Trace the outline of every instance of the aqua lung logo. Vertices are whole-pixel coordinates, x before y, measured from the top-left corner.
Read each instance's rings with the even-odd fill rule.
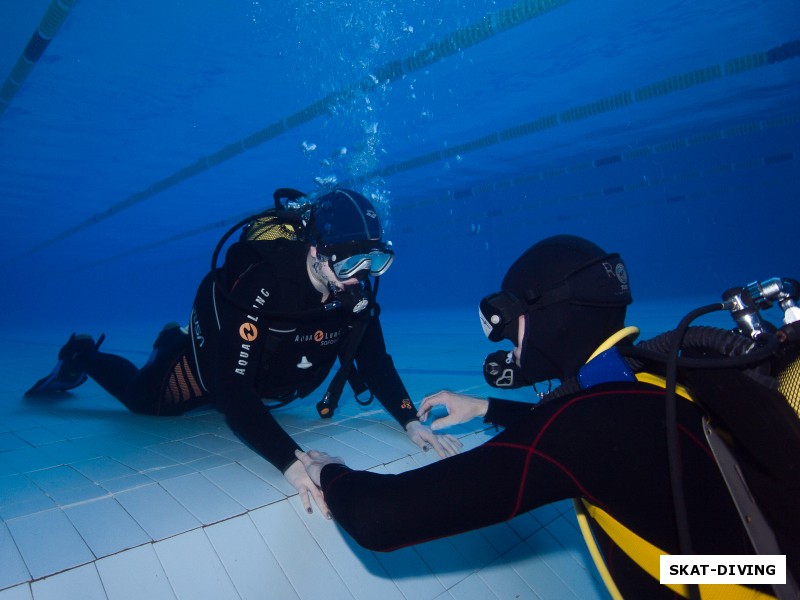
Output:
[[[243,342],[240,347],[239,355],[236,362],[237,366],[234,370],[236,374],[244,376],[248,365],[251,351],[251,343],[255,341],[259,334],[256,324],[259,316],[247,314],[247,320],[240,325],[238,332]],[[264,305],[266,300],[269,296],[268,290],[261,289],[252,307],[258,309]]]
[[[296,335],[294,341],[296,343],[303,343],[312,341],[319,344],[320,346],[324,346],[337,343],[342,334],[342,329],[332,332],[326,332],[322,330],[317,330],[312,334]]]
[[[374,210],[368,209],[365,214],[369,217],[373,219],[375,219],[377,218],[377,214]]]
[[[237,362],[238,367],[234,370],[238,374],[244,376],[248,363],[251,350],[251,346],[250,342],[254,341],[258,336],[258,331],[256,326],[252,323],[244,322],[239,329],[239,335],[245,343],[241,344],[240,350]]]
[[[251,323],[244,323],[240,326],[239,331],[240,337],[244,340],[248,342],[252,342],[256,339],[258,335],[258,331],[255,325]]]

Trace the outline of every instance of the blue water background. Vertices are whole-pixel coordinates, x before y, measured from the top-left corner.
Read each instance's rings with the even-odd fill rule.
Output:
[[[380,289],[384,310],[472,309],[484,294],[497,289],[508,264],[533,242],[556,233],[580,234],[625,257],[637,301],[714,302],[726,288],[775,275],[799,277],[796,244],[800,115],[799,5],[795,0],[697,1],[520,2],[542,13],[530,19],[510,1],[436,0],[396,2],[334,0],[295,2],[145,0],[130,2],[84,0],[77,3],[0,118],[0,275],[4,291],[0,305],[0,326],[5,332],[47,331],[58,337],[75,329],[95,332],[115,326],[157,328],[168,320],[186,321],[198,282],[208,270],[214,245],[234,218],[269,206],[274,188],[288,186],[310,192],[336,181],[374,197],[398,256]],[[0,77],[10,71],[50,2],[40,1],[0,8]],[[281,131],[243,151],[241,141],[273,127]],[[472,28],[489,20],[492,34],[473,44]],[[175,184],[170,177],[200,163],[197,172]]]

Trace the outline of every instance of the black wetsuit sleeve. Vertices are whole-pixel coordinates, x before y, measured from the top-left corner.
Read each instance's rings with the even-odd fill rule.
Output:
[[[483,445],[453,457],[396,475],[352,470],[342,465],[327,464],[321,471],[321,488],[336,522],[360,544],[370,550],[387,551],[503,522],[534,508],[563,499],[583,497],[604,509],[644,538],[669,553],[679,552],[671,504],[664,420],[664,392],[635,382],[606,385],[540,405]],[[682,463],[693,465],[684,478],[688,490],[703,490],[688,497],[692,536],[699,554],[723,553],[723,548],[747,555],[749,544],[712,456],[706,448],[698,409],[687,402],[679,402],[678,419],[681,438]],[[619,550],[609,550],[617,557],[613,577],[634,568]],[[626,597],[662,598],[649,593],[627,593]],[[651,587],[658,592],[658,580],[653,580]]]
[[[375,314],[367,317],[366,329],[356,354],[356,364],[370,390],[381,403],[387,411],[403,428],[410,422],[417,419],[415,405],[411,402],[409,394],[398,373],[391,357],[387,351],[381,325],[378,317],[376,308]]]
[[[262,363],[268,324],[258,317],[257,311],[247,311],[247,307],[259,302],[259,306],[268,309],[269,299],[259,295],[270,275],[265,265],[250,265],[244,268],[245,262],[226,259],[226,265],[231,264],[226,274],[227,284],[232,288],[231,295],[242,307],[221,298],[217,290],[217,311],[219,316],[220,326],[216,365],[216,378],[215,394],[219,408],[223,412],[230,427],[251,448],[283,472],[295,461],[294,450],[300,448],[287,433],[282,429],[257,393],[256,376]],[[246,274],[236,278],[236,270]]]
[[[528,414],[536,406],[530,403],[489,397],[489,406],[486,414],[483,422],[503,427],[506,427]]]

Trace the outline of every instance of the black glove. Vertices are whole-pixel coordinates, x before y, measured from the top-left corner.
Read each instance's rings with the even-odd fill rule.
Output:
[[[491,387],[501,388],[514,389],[533,384],[527,381],[522,372],[515,362],[513,355],[513,351],[503,351],[501,350],[488,355],[484,363],[483,373],[486,381]]]

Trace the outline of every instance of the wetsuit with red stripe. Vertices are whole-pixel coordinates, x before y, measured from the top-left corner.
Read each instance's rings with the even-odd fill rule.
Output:
[[[422,468],[395,475],[353,471],[342,465],[326,465],[321,472],[321,486],[336,521],[362,545],[373,550],[386,551],[471,530],[505,521],[542,505],[569,498],[586,498],[639,536],[670,553],[679,553],[671,493],[665,430],[665,392],[661,388],[638,382],[605,383],[572,395],[538,405],[492,399],[484,421],[505,427],[495,438],[472,450]],[[687,508],[695,554],[754,554],[703,433],[699,407],[680,398],[677,406],[682,474],[687,498]],[[596,534],[611,573],[625,598],[673,598],[672,592],[648,576],[599,529]]]

